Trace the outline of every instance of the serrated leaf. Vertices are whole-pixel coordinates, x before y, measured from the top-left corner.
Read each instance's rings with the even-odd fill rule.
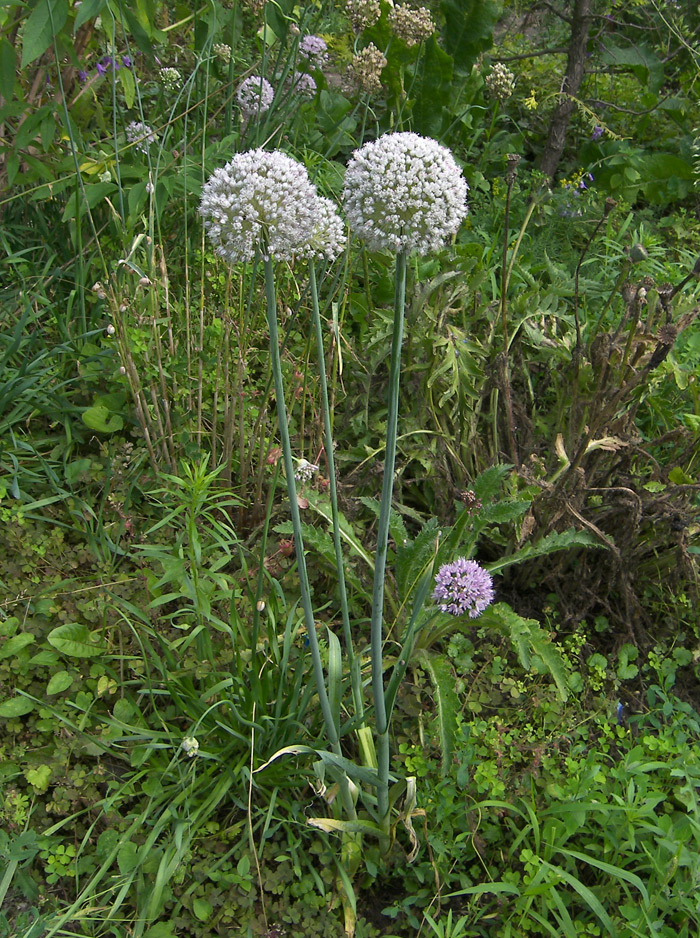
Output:
[[[512,464],[500,464],[489,468],[480,474],[474,482],[472,487],[476,497],[485,504],[500,493],[505,479],[510,473],[513,468]]]
[[[506,603],[496,603],[484,611],[480,618],[480,625],[499,627],[510,640],[524,669],[529,669],[533,653],[539,656],[556,685],[562,701],[568,700],[568,671],[564,660],[559,650],[536,620],[523,618]]]
[[[83,658],[93,657],[105,653],[105,647],[92,641],[90,631],[86,625],[78,623],[67,623],[52,630],[47,637],[48,642],[60,652],[70,657]]]
[[[414,540],[397,546],[395,569],[400,597],[402,601],[407,598],[428,566],[432,567],[436,554],[436,548],[440,528],[437,518],[430,518]]]
[[[496,572],[514,564],[537,557],[547,555],[551,553],[576,547],[592,547],[601,548],[605,546],[592,533],[585,531],[576,531],[573,527],[564,532],[552,532],[533,544],[527,544],[514,553],[488,565],[489,572]]]
[[[442,758],[442,768],[443,774],[447,774],[451,763],[458,716],[461,709],[459,700],[456,690],[456,677],[451,664],[444,655],[431,654],[422,650],[418,657],[419,664],[427,670],[435,691],[435,698],[437,705],[438,726]]]
[[[59,32],[65,24],[68,13],[68,0],[39,0],[26,21],[23,29],[21,69],[32,63],[44,53],[51,46],[55,34]]]

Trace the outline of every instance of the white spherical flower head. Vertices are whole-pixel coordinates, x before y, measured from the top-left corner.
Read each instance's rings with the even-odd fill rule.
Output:
[[[259,245],[265,256],[287,261],[308,246],[317,220],[317,195],[304,166],[279,151],[268,152],[258,149],[236,155],[229,163],[215,171],[204,186],[199,211],[204,220],[205,229],[218,255],[231,263],[252,260]]]
[[[345,226],[337,211],[335,204],[328,198],[318,197],[316,203],[316,219],[308,245],[299,253],[308,259],[332,261],[342,253],[346,243]]]
[[[365,145],[353,154],[346,171],[343,199],[349,225],[370,249],[413,252],[423,255],[440,248],[444,241],[456,233],[467,212],[466,198],[468,186],[450,151],[432,139],[406,132],[385,135]]]
[[[266,112],[270,107],[274,99],[274,90],[268,81],[263,76],[253,75],[243,81],[237,91],[237,99],[243,114],[248,117]]]

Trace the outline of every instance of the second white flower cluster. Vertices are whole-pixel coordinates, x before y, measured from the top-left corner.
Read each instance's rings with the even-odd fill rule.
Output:
[[[346,242],[345,227],[332,201],[319,196],[304,166],[282,152],[258,149],[239,154],[223,167],[216,170],[204,186],[199,210],[217,254],[231,263],[252,260],[258,248],[266,259],[289,260],[295,257],[333,261],[341,252]],[[451,152],[434,140],[411,133],[386,134],[355,151],[348,164],[342,201],[350,228],[374,250],[425,254],[436,249],[457,231],[467,212],[467,184]]]

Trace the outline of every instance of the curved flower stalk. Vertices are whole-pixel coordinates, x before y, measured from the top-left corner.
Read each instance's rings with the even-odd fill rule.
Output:
[[[411,133],[386,134],[353,153],[347,168],[343,200],[350,227],[373,250],[389,250],[396,253],[394,316],[389,385],[389,406],[383,480],[376,550],[371,623],[372,692],[375,710],[378,770],[377,808],[382,834],[382,850],[388,850],[390,840],[389,785],[389,728],[391,705],[387,706],[383,668],[383,618],[384,588],[395,462],[406,281],[406,257],[413,252],[424,254],[436,249],[456,233],[467,212],[467,185],[450,151],[433,140]]]
[[[205,228],[219,255],[231,263],[252,260],[258,250],[262,252],[264,264],[267,318],[270,336],[270,352],[282,447],[306,630],[313,662],[314,676],[329,743],[336,756],[341,757],[339,700],[332,702],[325,678],[311,602],[311,591],[307,571],[284,392],[277,323],[274,269],[274,259],[291,259],[296,255],[332,258],[342,244],[342,224],[318,196],[303,166],[279,151],[268,152],[259,149],[238,155],[221,169],[216,170],[204,186],[199,210],[204,220]],[[349,819],[357,818],[349,778],[344,772],[339,781],[344,810]]]

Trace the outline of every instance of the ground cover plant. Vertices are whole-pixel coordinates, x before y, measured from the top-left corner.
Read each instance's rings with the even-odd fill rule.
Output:
[[[580,0],[554,4],[460,0],[411,5],[375,0],[312,4],[214,0],[199,7],[156,0],[10,1],[0,12],[1,303],[0,308],[0,936],[344,936],[696,935],[700,924],[699,431],[698,12],[694,5]]]

